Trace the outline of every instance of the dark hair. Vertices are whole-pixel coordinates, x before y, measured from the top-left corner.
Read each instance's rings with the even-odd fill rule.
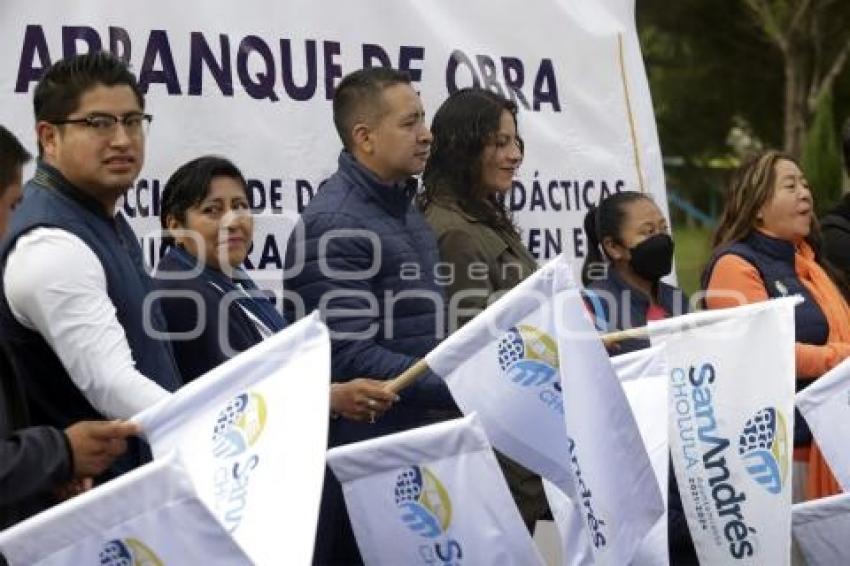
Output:
[[[398,84],[410,84],[411,80],[409,74],[392,69],[381,67],[375,67],[358,70],[344,77],[336,89],[333,98],[333,121],[344,147],[350,151],[353,144],[351,132],[355,124],[382,116],[382,93],[385,88]]]
[[[626,214],[626,207],[632,203],[643,199],[652,200],[649,196],[643,193],[632,191],[626,191],[612,194],[599,202],[598,206],[589,208],[583,223],[588,243],[588,251],[582,269],[581,277],[583,285],[587,286],[591,280],[590,271],[599,264],[605,264],[607,256],[602,244],[605,238],[610,237],[617,243],[622,244],[622,229]]]
[[[31,157],[30,155],[15,136],[11,132],[0,124],[0,195],[14,181],[17,173],[17,169],[23,166]]]
[[[431,126],[433,137],[430,156],[423,173],[424,190],[419,197],[419,205],[424,210],[435,202],[456,202],[463,211],[493,227],[516,232],[511,216],[503,201],[482,185],[482,151],[498,132],[503,111],[509,111],[516,125],[517,107],[515,103],[493,92],[478,88],[466,88],[458,91],[445,100],[436,113]],[[525,149],[520,138],[520,152]]]
[[[66,119],[79,105],[80,97],[87,91],[99,85],[110,87],[124,85],[131,88],[141,108],[144,109],[144,96],[135,77],[124,61],[106,51],[98,51],[60,60],[49,67],[41,78],[35,90],[33,102],[36,121],[56,121]]]
[[[761,209],[775,194],[776,166],[780,161],[790,161],[802,169],[798,161],[788,154],[774,150],[765,150],[749,157],[732,173],[729,183],[725,206],[712,238],[713,256],[734,243],[745,240],[756,229],[758,213]],[[821,251],[820,225],[816,216],[812,214],[811,230],[805,241],[811,245],[815,253],[815,259],[837,286],[844,296],[850,300],[850,287],[845,276],[824,257]],[[706,284],[711,273],[703,269],[703,278]],[[711,261],[707,267],[712,267]]]
[[[202,202],[209,192],[210,186],[215,177],[227,177],[237,180],[244,189],[245,193],[249,198],[247,184],[241,171],[230,161],[224,158],[216,156],[202,156],[186,163],[178,168],[168,179],[162,194],[160,221],[162,229],[166,231],[168,218],[172,217],[185,224],[188,209]],[[174,239],[167,235],[162,238],[165,243],[173,245]]]
[[[34,93],[33,104],[36,121],[54,122],[64,120],[79,107],[81,96],[87,91],[99,85],[110,87],[125,85],[130,87],[143,110],[145,105],[144,96],[135,77],[125,62],[107,51],[98,51],[60,60],[49,67],[39,81]],[[39,140],[39,153],[43,149]]]

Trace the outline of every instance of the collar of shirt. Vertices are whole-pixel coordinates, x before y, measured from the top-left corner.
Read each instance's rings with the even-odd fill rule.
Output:
[[[74,201],[94,214],[107,220],[113,220],[116,214],[108,215],[101,203],[89,195],[80,190],[64,177],[64,176],[59,170],[39,159],[34,177],[35,182],[47,188],[55,190]]]
[[[418,182],[414,176],[400,182],[388,183],[381,180],[371,171],[358,162],[352,154],[344,150],[340,154],[338,162],[340,172],[351,181],[356,188],[366,193],[369,198],[377,202],[386,210],[395,216],[404,216],[410,207],[418,186]]]

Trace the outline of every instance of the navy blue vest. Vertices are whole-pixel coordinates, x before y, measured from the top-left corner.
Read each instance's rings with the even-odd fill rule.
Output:
[[[795,310],[795,331],[796,341],[807,344],[820,345],[826,344],[829,332],[828,322],[822,310],[798,277],[795,270],[795,247],[791,242],[767,236],[759,232],[755,232],[746,239],[733,244],[717,252],[712,258],[703,275],[703,288],[706,289],[714,266],[722,255],[731,254],[739,256],[755,267],[764,283],[768,296],[774,298],[798,294],[804,298],[804,302],[798,305]]]
[[[41,162],[34,177],[25,187],[23,200],[13,216],[7,239],[0,246],[0,282],[5,271],[8,254],[19,237],[37,227],[53,227],[63,229],[81,238],[97,256],[105,271],[108,295],[115,307],[118,321],[123,327],[137,370],[167,390],[174,391],[182,384],[169,342],[151,338],[145,330],[143,301],[154,286],[144,267],[141,249],[134,234],[121,214],[113,218],[104,213],[103,206],[69,184],[58,171]],[[64,428],[78,421],[104,418],[90,404],[70,379],[61,362],[41,335],[21,325],[14,317],[7,302],[5,288],[0,287],[0,330],[9,345],[11,361],[17,376],[24,385],[33,424],[44,424]],[[114,465],[111,475],[130,469],[141,463],[143,456],[139,446],[135,446]],[[151,326],[163,333],[167,327],[164,318],[156,304],[149,309]]]
[[[823,311],[797,276],[795,269],[795,247],[791,242],[767,236],[759,232],[755,232],[744,240],[733,244],[717,252],[712,258],[703,274],[702,285],[706,290],[715,263],[724,255],[731,254],[739,256],[755,267],[759,273],[769,297],[774,298],[793,295],[801,295],[805,300],[795,308],[795,338],[797,342],[815,345],[823,345],[827,342],[829,331],[828,321]],[[805,446],[811,442],[811,434],[807,425],[800,413],[795,413],[795,446]],[[809,382],[798,382],[798,390],[802,389]]]

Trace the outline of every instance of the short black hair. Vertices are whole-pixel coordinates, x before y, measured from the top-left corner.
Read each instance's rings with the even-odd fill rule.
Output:
[[[13,134],[0,124],[0,195],[12,184],[15,179],[17,174],[17,170],[23,166],[32,157]]]
[[[407,73],[384,67],[364,68],[344,77],[336,89],[333,100],[333,121],[344,147],[350,151],[352,147],[351,131],[355,124],[373,118],[375,114],[380,115],[382,101],[381,97],[384,89],[397,84],[410,84],[411,80]]]
[[[246,180],[237,166],[227,159],[222,157],[207,155],[192,160],[179,167],[169,178],[162,193],[160,221],[162,229],[167,230],[167,217],[172,217],[185,224],[188,209],[202,202],[209,192],[210,186],[215,177],[225,177],[238,180],[250,201]],[[173,238],[165,236],[162,241],[173,245]]]
[[[587,240],[587,251],[581,274],[582,281],[585,287],[592,281],[591,272],[597,265],[605,265],[607,254],[602,245],[606,237],[610,237],[615,243],[623,244],[622,231],[627,215],[626,207],[637,201],[644,200],[654,202],[650,196],[645,193],[633,191],[624,191],[609,195],[602,199],[597,206],[591,206],[586,213],[583,224]]]
[[[45,121],[50,122],[64,120],[78,108],[81,96],[87,91],[99,85],[110,87],[125,85],[130,87],[143,110],[145,105],[144,96],[136,78],[124,61],[106,51],[98,51],[60,60],[50,66],[40,80],[34,92],[33,104],[36,121]]]

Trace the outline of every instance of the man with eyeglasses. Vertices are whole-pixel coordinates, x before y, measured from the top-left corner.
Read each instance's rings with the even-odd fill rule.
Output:
[[[137,239],[121,213],[116,213],[117,201],[135,180],[144,162],[145,130],[152,117],[144,113],[144,99],[135,78],[122,61],[102,51],[60,61],[49,67],[33,93],[39,158],[34,176],[25,186],[23,199],[12,219],[8,235],[0,248],[0,328],[7,343],[16,378],[24,387],[32,423],[63,429],[80,420],[126,419],[164,398],[181,383],[169,342],[153,338],[151,330],[165,331],[164,320],[156,305],[145,305],[145,297],[152,287]],[[133,438],[126,453],[99,479],[106,479],[133,468],[148,459],[146,448]]]
[[[28,412],[22,388],[9,365],[6,342],[0,337],[0,531],[51,505],[58,496],[72,495],[90,486],[90,478],[103,472],[126,447],[125,437],[137,433],[135,424],[118,421],[81,421],[63,430],[48,426],[30,426]],[[6,233],[8,221],[21,198],[21,181],[23,164],[31,157],[12,133],[0,125],[0,238]]]

